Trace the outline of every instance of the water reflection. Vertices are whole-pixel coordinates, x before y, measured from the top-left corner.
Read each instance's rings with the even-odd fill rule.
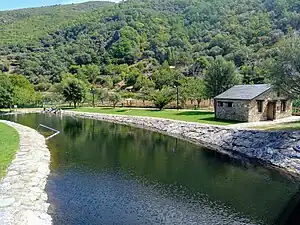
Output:
[[[293,194],[297,192],[297,185],[285,179],[278,174],[258,166],[245,165],[232,161],[224,156],[183,141],[160,134],[140,129],[103,122],[91,120],[66,117],[58,118],[53,116],[32,114],[19,116],[13,119],[23,124],[36,128],[39,123],[61,130],[61,134],[55,137],[48,142],[51,153],[51,174],[47,187],[51,209],[55,224],[271,224],[281,212]]]

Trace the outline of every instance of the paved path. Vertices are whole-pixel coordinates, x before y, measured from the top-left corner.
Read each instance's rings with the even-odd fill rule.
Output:
[[[228,127],[235,128],[253,128],[258,127],[269,126],[281,124],[293,122],[300,121],[300,116],[291,116],[291,117],[280,119],[272,121],[264,121],[256,122],[242,123],[229,125]]]
[[[9,167],[6,176],[0,181],[0,225],[48,225],[52,224],[52,219],[47,213],[49,205],[47,202],[47,195],[44,189],[46,184],[48,175],[50,172],[49,168],[50,158],[50,153],[45,143],[45,138],[36,131],[30,128],[8,121],[0,121],[1,122],[10,125],[18,131],[20,136],[20,149],[17,153],[15,158]]]

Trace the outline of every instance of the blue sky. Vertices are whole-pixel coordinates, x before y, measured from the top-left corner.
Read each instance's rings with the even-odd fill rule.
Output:
[[[36,7],[49,5],[62,4],[80,3],[90,1],[92,0],[0,0],[0,10],[5,10],[16,9],[32,7]],[[113,1],[117,2],[116,0]]]

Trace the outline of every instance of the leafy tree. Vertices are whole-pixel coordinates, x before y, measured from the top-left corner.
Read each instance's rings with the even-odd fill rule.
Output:
[[[9,72],[10,67],[9,69],[10,65],[9,61],[5,60],[6,61],[0,62],[0,71],[5,72]]]
[[[116,107],[117,103],[119,103],[121,100],[121,96],[117,93],[112,93],[110,94],[109,95],[109,100],[112,104],[114,108]]]
[[[37,91],[45,92],[48,91],[51,87],[52,85],[49,83],[40,83],[36,85],[35,84],[34,89]]]
[[[9,76],[0,72],[0,108],[4,108],[12,106],[11,105],[13,100],[12,96],[13,92],[13,87],[11,83],[9,78],[7,77]]]
[[[204,77],[204,76],[209,65],[209,61],[205,57],[201,56],[192,64],[188,70],[187,74],[190,76]]]
[[[128,73],[124,75],[124,79],[127,86],[134,86],[136,83],[139,76],[143,76],[142,75],[139,69],[135,68],[133,69],[131,69]]]
[[[222,57],[217,57],[211,64],[208,68],[208,70],[204,80],[205,83],[206,93],[208,97],[212,98],[218,95],[228,89],[234,85],[239,83],[240,81],[233,62],[229,61],[227,61]]]
[[[102,82],[102,86],[108,88],[108,89],[112,89],[114,86],[114,82],[112,81],[114,81],[112,77],[111,76],[107,76],[103,78]]]
[[[10,75],[9,78],[11,83],[13,87],[13,94],[12,92],[13,100],[13,104],[15,104],[21,106],[25,105],[29,105],[35,102],[35,95],[34,86],[27,80],[25,76],[21,75]]]
[[[65,97],[65,101],[67,102],[71,102],[73,103],[75,108],[77,107],[77,103],[82,101],[84,99],[85,95],[85,87],[83,83],[79,80],[75,78],[68,78],[65,82],[64,86],[63,87],[63,96]]]
[[[103,105],[104,103],[104,102],[108,97],[108,92],[106,90],[102,89],[99,89],[98,87],[97,92],[97,96],[99,100],[100,100]]]
[[[191,100],[193,103],[193,101],[197,101],[197,106],[199,109],[201,101],[206,97],[205,93],[205,89],[204,80],[200,78],[186,78],[182,83],[182,92],[185,93],[186,93],[187,99]]]
[[[12,96],[10,92],[6,89],[4,89],[4,88],[0,86],[0,108],[12,107],[11,106],[12,100]]]
[[[174,91],[171,89],[166,87],[161,90],[156,90],[152,95],[152,100],[156,107],[160,110],[161,110],[167,105],[174,99]]]
[[[144,90],[154,88],[155,86],[154,82],[152,81],[147,77],[143,75],[141,75],[137,78],[136,82],[134,86],[135,90],[139,90],[143,89]]]
[[[95,84],[96,80],[100,73],[100,67],[94,64],[90,64],[88,65],[84,65],[78,68],[76,72],[77,72],[77,78],[83,80],[87,79],[91,84]],[[77,67],[72,67],[75,68]]]
[[[166,61],[157,71],[156,70],[152,76],[152,79],[155,84],[155,88],[160,90],[165,86],[173,87],[177,78],[177,72],[170,68],[168,63]]]
[[[300,96],[300,38],[294,35],[293,37],[286,39],[281,42],[279,47],[280,51],[278,57],[270,62],[269,67],[270,78],[274,85],[281,88],[287,92],[294,96]]]

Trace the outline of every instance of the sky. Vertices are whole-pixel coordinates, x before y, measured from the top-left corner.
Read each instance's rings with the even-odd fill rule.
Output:
[[[81,3],[89,1],[94,1],[92,0],[0,0],[0,11],[7,10],[24,8],[33,7],[47,6],[50,5],[62,4]],[[109,0],[112,1],[117,2],[117,0]]]

